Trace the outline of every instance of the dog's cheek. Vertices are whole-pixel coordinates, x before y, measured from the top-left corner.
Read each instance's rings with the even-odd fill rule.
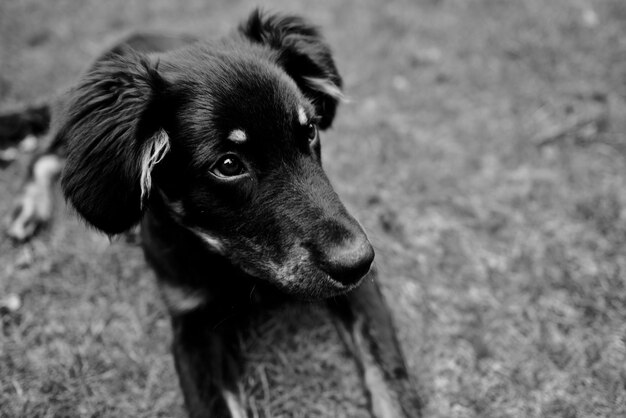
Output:
[[[230,227],[245,219],[253,200],[254,186],[252,180],[244,179],[238,184],[217,184],[210,179],[201,178],[187,183],[185,195],[182,199],[189,217],[197,221],[201,225],[211,225],[218,229],[222,227]]]
[[[208,232],[212,234],[224,235],[229,233],[233,225],[236,225],[236,212],[232,206],[221,196],[215,193],[210,189],[206,187],[193,185],[188,188],[188,193],[184,196],[182,200],[185,211],[185,224],[192,225],[200,230]]]

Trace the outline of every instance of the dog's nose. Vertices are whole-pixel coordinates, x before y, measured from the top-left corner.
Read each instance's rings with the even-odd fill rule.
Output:
[[[354,238],[350,241],[341,245],[335,245],[327,249],[326,254],[326,259],[322,267],[326,273],[330,275],[332,279],[346,286],[357,283],[360,279],[368,273],[375,255],[374,250],[367,237],[364,234]]]

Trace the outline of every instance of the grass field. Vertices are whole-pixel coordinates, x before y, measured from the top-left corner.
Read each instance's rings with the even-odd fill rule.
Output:
[[[351,103],[342,106],[335,127],[323,137],[325,166],[339,193],[369,231],[376,246],[382,285],[394,313],[407,358],[426,402],[425,417],[625,417],[626,408],[626,3],[622,0],[407,0],[293,1],[279,0],[264,5],[268,9],[303,13],[322,26],[335,52]],[[183,417],[182,399],[169,353],[170,323],[139,248],[120,240],[111,241],[85,227],[60,201],[54,225],[30,243],[17,247],[4,238],[0,243],[0,295],[18,294],[23,302],[19,311],[0,315],[0,417]],[[212,37],[227,33],[256,3],[246,1],[72,1],[2,0],[0,4],[0,105],[9,106],[38,99],[72,83],[93,57],[120,36],[136,28],[191,32]],[[357,375],[323,309],[293,307],[260,320],[259,328],[244,341],[251,362],[240,392],[253,417],[367,417]],[[26,156],[0,173],[0,213],[7,214],[19,187]]]

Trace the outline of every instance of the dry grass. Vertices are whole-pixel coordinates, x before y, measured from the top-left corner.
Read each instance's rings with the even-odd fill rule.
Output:
[[[626,417],[626,194],[626,7],[621,0],[462,0],[309,2],[276,0],[268,8],[303,12],[322,24],[336,52],[352,102],[342,108],[335,128],[324,139],[325,164],[338,190],[368,228],[377,247],[383,285],[394,311],[411,369],[421,383],[429,417]],[[122,242],[110,242],[81,225],[67,210],[60,210],[54,228],[23,248],[0,242],[0,294],[18,293],[25,303],[17,313],[3,315],[0,339],[0,417],[170,417],[184,414],[169,353],[170,327],[139,249]],[[7,105],[42,97],[71,82],[103,46],[135,27],[182,30],[213,36],[227,32],[252,6],[252,2],[127,2],[4,0],[0,5],[0,100]],[[356,375],[323,309],[290,308],[264,319],[244,343],[252,361],[241,390],[255,416],[363,416],[363,400]],[[0,211],[5,214],[19,185],[20,163],[0,173]],[[537,137],[599,113],[602,121],[538,147]]]

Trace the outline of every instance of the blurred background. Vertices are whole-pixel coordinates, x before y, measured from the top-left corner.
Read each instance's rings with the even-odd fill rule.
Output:
[[[392,308],[409,365],[426,403],[425,417],[626,417],[626,3],[622,0],[417,0],[275,1],[258,4],[250,1],[2,0],[0,4],[0,108],[6,108],[44,98],[70,85],[100,51],[135,29],[189,33],[210,38],[228,34],[257,4],[268,10],[300,13],[320,25],[334,51],[350,102],[341,106],[335,126],[322,137],[325,168],[343,199],[367,228],[376,246],[383,290]],[[84,226],[59,197],[54,223],[34,240],[21,246],[0,238],[0,296],[17,295],[20,306],[0,310],[0,417],[184,417],[181,396],[169,351],[170,323],[140,249],[131,243],[108,239]],[[240,391],[252,417],[367,417],[359,379],[323,309],[313,307],[262,319],[243,343],[251,360]],[[0,172],[0,215],[8,215],[20,187],[28,155]]]

